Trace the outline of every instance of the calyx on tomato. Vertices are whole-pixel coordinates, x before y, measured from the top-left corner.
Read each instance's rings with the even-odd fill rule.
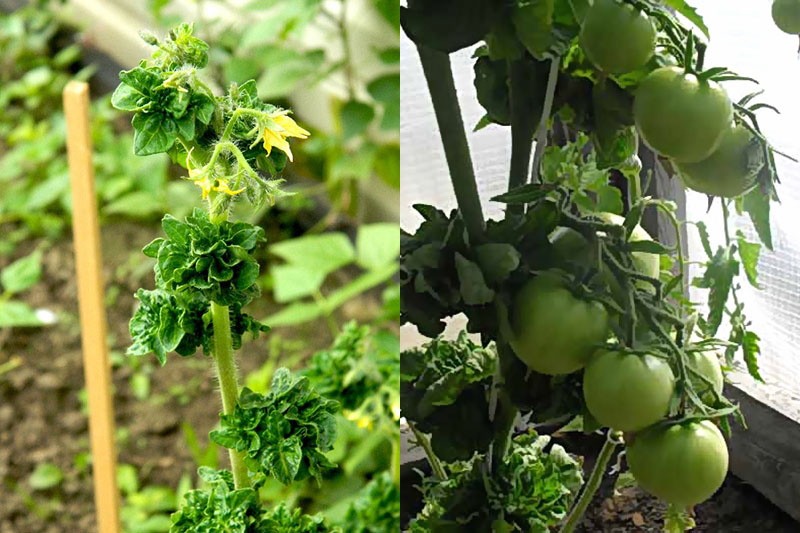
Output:
[[[745,193],[754,186],[760,166],[751,164],[752,153],[758,154],[760,149],[758,142],[749,130],[744,125],[735,125],[726,130],[717,149],[708,157],[696,163],[675,163],[684,184],[690,189],[713,196],[733,198]]]
[[[609,333],[608,314],[604,306],[596,301],[588,301],[577,298],[558,277],[551,273],[547,272],[537,276],[522,287],[515,297],[510,319],[513,338],[509,341],[518,358],[530,368],[542,374],[553,375],[569,374],[582,368],[599,345],[606,341]]]
[[[698,162],[710,156],[717,148],[733,120],[733,105],[724,89],[715,81],[704,81],[676,66],[657,68],[643,80],[635,91],[634,104],[634,119],[641,136],[647,145],[658,153],[684,163]]]
[[[629,469],[641,487],[658,498],[677,506],[686,507],[701,503],[713,495],[722,484],[727,474],[729,456],[726,443],[720,431],[712,422],[705,420],[669,426],[656,426],[635,435],[633,442],[626,447],[626,452]]]
[[[615,0],[595,0],[584,18],[579,36],[579,42],[589,60],[602,71],[612,74],[622,74],[636,70],[644,66],[654,54],[656,43],[656,29],[650,17],[629,4]]]
[[[782,31],[789,34],[796,35],[800,34],[800,0],[774,0],[772,7],[772,18],[777,27]]]
[[[654,356],[615,351],[601,351],[590,360],[585,369],[583,379],[583,391],[587,409],[601,425],[622,431],[631,432],[643,429],[657,422],[667,415],[675,384],[674,374],[666,360]]]

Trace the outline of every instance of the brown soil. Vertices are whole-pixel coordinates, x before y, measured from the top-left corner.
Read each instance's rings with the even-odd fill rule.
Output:
[[[0,331],[0,364],[19,356],[22,365],[0,376],[0,533],[60,533],[67,531],[86,533],[96,532],[90,470],[79,463],[89,450],[86,414],[82,407],[83,370],[81,356],[72,242],[66,238],[52,245],[45,253],[43,280],[23,296],[28,303],[53,310],[60,316],[59,324],[45,328],[20,329]],[[148,369],[152,367],[150,399],[140,400],[134,396],[129,381],[134,372],[132,363],[121,357],[113,369],[115,413],[118,432],[119,462],[134,465],[143,486],[157,484],[175,488],[182,475],[195,473],[196,465],[187,449],[181,423],[190,423],[205,445],[208,431],[218,422],[219,398],[210,365],[202,354],[189,358],[171,357],[163,368],[156,368],[151,358],[138,361]],[[130,341],[126,326],[134,308],[133,292],[140,286],[152,285],[151,264],[137,251],[158,234],[158,228],[118,223],[103,230],[110,344],[119,357]],[[302,344],[298,351],[306,355],[331,343],[331,332],[322,320],[306,326],[282,329],[269,335]],[[37,464],[52,462],[64,472],[64,481],[55,490],[33,491],[27,481]],[[268,341],[264,338],[246,344],[240,358],[243,373],[262,367],[267,358]],[[378,303],[370,299],[345,308],[340,319],[364,319],[375,312]],[[260,319],[276,309],[264,296],[250,313]],[[9,261],[0,260],[0,268]]]

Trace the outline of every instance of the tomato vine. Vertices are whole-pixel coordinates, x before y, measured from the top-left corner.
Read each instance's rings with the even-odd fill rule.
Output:
[[[739,271],[755,286],[761,246],[772,249],[769,209],[777,197],[776,151],[760,130],[756,112],[775,107],[754,101],[759,91],[733,103],[724,87],[731,82],[758,83],[725,67],[704,65],[709,32],[699,14],[686,2],[645,0],[455,1],[410,0],[400,16],[406,33],[416,44],[430,90],[459,208],[447,214],[429,205],[413,206],[424,219],[415,233],[401,235],[401,318],[434,340],[423,348],[403,353],[402,409],[435,468],[435,477],[425,481],[426,508],[411,527],[422,532],[455,523],[500,531],[576,527],[618,442],[613,430],[623,430],[626,449],[638,446],[663,462],[671,449],[664,439],[692,440],[704,424],[729,434],[731,416],[744,423],[737,407],[722,395],[722,370],[734,367],[739,351],[750,374],[758,380],[759,336],[751,329],[737,292]],[[531,424],[578,419],[587,433],[612,424],[598,465],[576,503],[580,488],[562,484],[564,510],[541,519],[539,503],[529,498],[522,507],[485,487],[509,487],[500,466],[520,452],[521,415]],[[494,125],[511,127],[511,159],[508,192],[490,199],[507,207],[503,220],[484,219],[447,54],[476,43],[475,88],[486,113],[476,128]],[[713,250],[704,223],[696,223],[707,257],[699,277],[689,280],[682,236],[691,224],[679,219],[675,203],[647,195],[649,181],[663,171],[722,205],[726,242]],[[673,504],[666,528],[690,527],[689,507],[713,493],[723,481],[726,467],[708,474],[709,483],[695,492],[703,497],[685,501],[664,488],[666,472],[638,469],[644,487]],[[440,338],[446,317],[465,314],[468,332],[480,336],[481,346],[471,346],[464,336],[453,342]],[[749,242],[740,231],[734,238],[727,227],[731,207],[749,216],[761,242]],[[673,245],[662,244],[639,226],[651,210],[676,237]],[[707,306],[699,306],[686,296],[689,285],[708,290]],[[720,435],[721,446],[703,451],[727,466],[727,446]],[[427,387],[446,401],[431,402],[419,394]],[[654,153],[652,168],[643,169],[639,154]],[[632,393],[631,379],[654,384]],[[606,32],[616,33],[616,48],[608,47]],[[678,20],[675,10],[691,22],[691,29]],[[545,489],[532,482],[528,496]],[[630,412],[651,402],[649,412]],[[637,435],[647,435],[649,445],[641,444]],[[439,379],[424,378],[435,368]]]

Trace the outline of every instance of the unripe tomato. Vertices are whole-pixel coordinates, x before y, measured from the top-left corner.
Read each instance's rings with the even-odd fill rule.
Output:
[[[725,440],[717,427],[708,420],[666,427],[655,427],[637,434],[633,442],[627,446],[627,460],[631,472],[641,487],[655,496],[669,503],[683,507],[695,505],[711,497],[722,484],[727,474],[729,456]]]
[[[737,125],[729,128],[724,134],[718,147],[710,156],[703,160],[695,163],[676,163],[675,165],[685,186],[696,191],[710,195],[728,198],[733,198],[746,192],[754,185],[759,169],[748,169],[748,154],[752,143],[756,142],[750,131],[742,125]]]
[[[559,227],[550,234],[550,240],[554,246],[556,251],[562,259],[569,259],[581,264],[589,264],[596,261],[593,251],[584,237],[572,228]],[[656,254],[641,252],[632,253],[633,264],[636,271],[646,276],[658,279],[660,274],[660,256]],[[629,234],[628,242],[653,241],[652,237],[638,224]],[[601,212],[593,214],[607,224],[622,225],[625,218],[612,213]],[[610,272],[606,271],[604,277],[613,290],[618,290],[619,286],[616,279]],[[637,285],[647,290],[654,290],[652,285],[641,280]]]
[[[712,389],[718,395],[722,393],[724,382],[724,378],[718,356],[712,351],[704,352],[690,352],[688,355],[688,364],[712,383],[713,387],[701,379],[690,372],[689,377],[693,385],[695,390],[703,401],[707,403],[712,403],[715,398]]]
[[[602,71],[612,74],[621,74],[639,69],[647,63],[655,52],[656,38],[656,29],[649,16],[630,5],[616,0],[595,0],[585,15],[579,36],[579,42],[589,60]]]
[[[515,298],[510,319],[513,336],[510,343],[515,353],[528,367],[542,374],[555,375],[569,374],[582,368],[599,345],[607,339],[609,331],[608,314],[604,306],[596,301],[585,301],[576,297],[564,285],[562,281],[546,273],[536,277],[523,286]]]
[[[625,432],[631,432],[643,429],[657,422],[667,415],[675,384],[674,375],[668,363],[663,359],[648,355],[641,356],[635,354],[612,351],[600,351],[590,360],[585,369],[583,380],[583,389],[586,406],[592,415],[601,425]]]
[[[800,34],[800,0],[774,0],[772,7],[772,17],[777,27],[786,33],[794,35]]]
[[[634,104],[634,117],[636,125],[645,143],[656,152],[680,162],[689,163],[701,161],[711,155],[717,148],[733,120],[733,105],[724,89],[715,81],[700,81],[694,74],[686,74],[680,67],[670,66],[654,70],[641,82],[635,93]]]

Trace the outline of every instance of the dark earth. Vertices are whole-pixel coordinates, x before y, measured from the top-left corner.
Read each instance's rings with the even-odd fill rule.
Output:
[[[72,239],[64,237],[45,251],[42,281],[22,296],[29,304],[57,312],[60,322],[50,327],[0,331],[0,365],[17,357],[21,364],[0,376],[0,533],[91,533],[96,531],[91,475],[84,461],[89,451],[87,421],[81,400],[84,381],[80,344]],[[204,447],[208,442],[207,434],[218,421],[220,402],[210,361],[201,353],[191,358],[171,357],[163,368],[158,368],[151,357],[127,362],[122,354],[129,344],[128,321],[136,304],[132,295],[138,287],[152,286],[152,263],[139,253],[140,248],[159,234],[160,227],[125,224],[106,225],[103,230],[103,248],[107,289],[107,310],[112,357],[119,463],[132,465],[138,474],[141,486],[162,485],[175,489],[184,473],[195,479],[196,464],[187,447],[182,424],[189,423]],[[277,330],[260,339],[246,343],[240,358],[242,375],[260,368],[268,359],[267,346],[274,348],[279,335],[283,354],[305,357],[329,344],[333,336],[326,323],[321,320],[307,325]],[[27,481],[38,464],[53,463],[63,471],[65,479],[54,489],[34,491]],[[346,305],[336,317],[340,324],[349,319],[368,320],[379,312],[379,299],[370,297]],[[147,400],[136,399],[130,382],[136,368],[151,375],[151,391]],[[278,309],[264,296],[248,310],[259,319]],[[34,244],[21,246],[15,255],[20,257],[31,251]],[[12,259],[2,258],[0,269]],[[220,452],[221,466],[228,460]]]

